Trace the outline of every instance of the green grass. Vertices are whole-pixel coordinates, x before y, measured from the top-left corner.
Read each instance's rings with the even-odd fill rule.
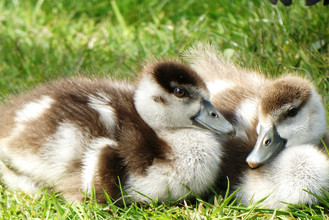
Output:
[[[222,0],[187,0],[183,1],[155,0],[69,0],[24,0],[1,0],[0,5],[0,95],[2,100],[10,94],[20,92],[34,87],[38,84],[55,78],[81,74],[133,79],[144,61],[151,58],[177,58],[182,51],[198,41],[209,41],[216,42],[227,57],[237,59],[242,66],[262,70],[267,76],[275,76],[289,72],[294,72],[312,79],[323,97],[329,113],[329,8],[320,4],[310,7],[304,7],[304,1],[295,1],[291,7],[285,7],[280,4],[275,8],[266,1]],[[103,205],[92,202],[84,204],[68,204],[60,196],[45,193],[38,196],[32,196],[0,188],[0,219],[11,219],[51,218],[86,219],[92,218],[99,219],[118,217],[122,218],[189,219],[233,217],[281,218],[285,219],[302,218],[328,218],[328,206],[325,205],[311,208],[306,206],[295,207],[286,212],[265,209],[261,207],[246,207],[231,204],[228,198],[212,202],[199,201],[195,204],[154,204],[150,206],[134,205],[126,207],[119,207],[114,204]]]
[[[149,205],[144,205],[135,203],[129,206],[118,206],[114,203],[110,201],[106,204],[99,204],[93,201],[79,204],[68,203],[59,195],[50,193],[43,191],[33,196],[18,192],[13,192],[5,189],[0,186],[0,219],[94,219],[110,219],[114,218],[127,219],[220,219],[228,219],[253,218],[268,219],[272,218],[289,219],[323,219],[328,218],[328,205],[312,207],[292,205],[291,209],[286,211],[267,209],[256,204],[246,207],[239,205],[233,200],[232,196],[222,197],[216,197],[215,201],[209,202],[199,200],[192,204],[186,202],[167,204],[161,204],[154,202]],[[328,201],[329,196],[324,200]]]

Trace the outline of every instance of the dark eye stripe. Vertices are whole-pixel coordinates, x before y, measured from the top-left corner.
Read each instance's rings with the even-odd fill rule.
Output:
[[[181,85],[183,84],[192,86],[198,88],[206,89],[206,86],[203,80],[199,77],[197,73],[188,66],[184,64],[178,62],[170,61],[166,61],[162,62],[158,62],[153,68],[155,69],[152,72],[156,81],[157,81],[159,85],[169,92],[173,91],[172,83],[175,83],[177,85]]]

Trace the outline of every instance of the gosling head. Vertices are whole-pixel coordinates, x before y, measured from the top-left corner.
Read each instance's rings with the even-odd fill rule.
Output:
[[[162,61],[153,63],[149,65],[145,66],[139,79],[134,98],[136,108],[138,113],[146,123],[156,130],[169,130],[190,128],[195,129],[205,128],[218,133],[232,135],[235,133],[233,126],[221,115],[209,101],[209,94],[204,82],[197,74],[197,73],[187,66],[181,63],[173,61]]]
[[[325,110],[320,97],[313,86],[308,80],[295,76],[290,76],[276,79],[265,91],[261,100],[258,112],[258,123],[257,128],[258,138],[254,149],[247,158],[248,163],[251,168],[255,168],[270,161],[273,158],[284,148],[305,144],[312,144],[316,145],[320,143],[321,139],[327,132]]]

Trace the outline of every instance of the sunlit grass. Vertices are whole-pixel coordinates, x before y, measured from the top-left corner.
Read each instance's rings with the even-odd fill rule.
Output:
[[[320,4],[306,8],[303,1],[295,1],[291,7],[285,7],[280,3],[276,8],[266,1],[192,0],[181,1],[157,0],[124,0],[120,1],[108,0],[69,1],[63,0],[2,0],[0,4],[0,95],[2,99],[13,93],[21,92],[34,87],[38,84],[55,78],[81,74],[133,79],[145,60],[155,58],[178,57],[182,51],[198,41],[211,41],[217,43],[226,56],[236,60],[244,67],[258,69],[270,77],[289,72],[293,72],[312,79],[325,101],[327,112],[329,111],[329,8]],[[247,207],[240,206],[231,195],[218,196],[210,201],[198,200],[194,203],[173,203],[160,204],[155,201],[149,205],[134,204],[130,206],[119,206],[115,203],[99,204],[93,201],[80,204],[68,204],[60,195],[43,192],[35,196],[0,188],[0,219],[30,219],[34,218],[47,219],[102,219],[115,217],[125,219],[145,218],[166,219],[239,218],[254,217],[267,219],[279,217],[284,219],[303,218],[328,218],[328,198],[324,198],[323,205],[314,207],[302,206],[293,206],[289,211],[280,211],[252,205]]]

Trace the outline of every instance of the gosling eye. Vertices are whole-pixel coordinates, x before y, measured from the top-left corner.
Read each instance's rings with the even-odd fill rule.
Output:
[[[287,116],[290,117],[294,117],[298,112],[298,110],[296,106],[293,106],[289,108],[288,111]]]
[[[178,87],[174,89],[174,93],[176,97],[180,98],[187,97],[188,95],[187,91],[183,88],[179,87]]]

